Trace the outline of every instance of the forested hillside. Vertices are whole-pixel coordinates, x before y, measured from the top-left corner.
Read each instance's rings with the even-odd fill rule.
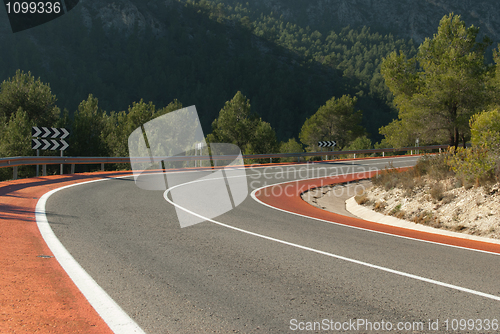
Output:
[[[177,98],[184,105],[197,105],[206,134],[211,131],[210,125],[223,105],[239,90],[250,99],[253,111],[271,124],[281,141],[297,136],[304,121],[331,97],[346,94],[356,95],[359,99],[357,107],[364,111],[363,123],[374,140],[380,140],[378,128],[389,123],[397,114],[390,105],[391,95],[385,86],[379,72],[380,59],[392,51],[401,49],[410,54],[415,52],[413,43],[371,32],[369,28],[355,29],[345,28],[337,32],[321,33],[270,15],[256,15],[254,10],[247,5],[229,6],[220,1],[170,1],[168,7],[153,0],[146,5],[137,1],[114,2],[113,6],[96,1],[91,3],[83,2],[70,14],[40,27],[16,34],[3,33],[0,38],[0,55],[3,65],[0,69],[0,81],[12,77],[17,69],[29,72],[50,84],[61,110],[67,108],[71,116],[80,102],[92,94],[99,99],[100,106],[108,112],[126,110],[132,103],[144,99],[161,108]],[[120,14],[129,16],[127,25],[120,25],[115,22]]]
[[[485,32],[452,13],[431,24],[439,31],[421,44],[386,32],[390,24],[372,27],[356,25],[338,27],[350,14],[331,24],[324,20],[308,26],[312,13],[317,13],[322,0],[285,2],[263,0],[242,4],[234,0],[104,1],[82,1],[67,15],[41,26],[15,34],[10,32],[4,21],[0,21],[0,124],[0,156],[33,155],[30,130],[32,125],[66,127],[71,131],[67,156],[128,156],[127,139],[132,131],[153,118],[185,106],[196,105],[208,142],[234,142],[247,154],[282,152],[315,151],[319,140],[335,140],[341,150],[411,145],[416,141],[432,144],[448,140],[455,147],[471,139],[472,117],[484,110],[498,107],[499,68],[500,56],[490,50],[498,44],[487,38],[480,42]],[[466,15],[482,22],[493,39],[497,36],[494,24],[459,6]],[[345,10],[345,1],[333,0],[323,7],[326,14],[332,11],[332,3],[340,2],[339,13]],[[371,2],[365,7],[379,11],[391,4],[386,0],[375,5]],[[365,0],[358,0],[352,9],[359,14]],[[490,8],[491,2],[481,1],[477,8]],[[409,2],[403,2],[397,10],[409,7]],[[33,173],[27,168],[20,173],[27,176]],[[2,171],[0,178],[8,177],[10,171]],[[428,9],[436,5],[424,0]],[[428,27],[424,31],[436,30]]]

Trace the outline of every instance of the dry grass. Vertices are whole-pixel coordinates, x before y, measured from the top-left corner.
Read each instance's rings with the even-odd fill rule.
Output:
[[[395,216],[396,218],[401,219],[405,219],[406,217],[406,212],[402,210],[400,210],[400,212],[399,210]]]
[[[369,200],[366,194],[362,194],[360,195],[356,195],[355,197],[355,201],[360,205],[361,205],[365,204],[369,202]]]
[[[448,194],[443,197],[442,202],[444,204],[448,204],[452,202],[455,197],[454,195]]]
[[[418,224],[427,225],[433,225],[436,223],[436,219],[433,216],[432,212],[428,211],[424,211],[419,214],[414,216],[412,219],[413,222]]]
[[[402,172],[394,169],[392,165],[373,178],[372,181],[375,186],[383,187],[386,191],[397,187],[404,190],[412,190],[413,188],[423,186],[425,182],[422,180],[422,176],[426,175],[432,179],[437,181],[442,180],[454,175],[454,174],[446,163],[445,159],[446,155],[444,154],[438,154],[440,155],[426,156],[419,160],[414,168],[410,170]]]
[[[386,203],[381,201],[379,201],[375,203],[374,210],[378,212],[379,212],[383,211],[386,207]]]
[[[438,201],[441,201],[444,197],[444,190],[445,192],[444,186],[439,182],[437,182],[433,184],[429,192],[432,198]]]

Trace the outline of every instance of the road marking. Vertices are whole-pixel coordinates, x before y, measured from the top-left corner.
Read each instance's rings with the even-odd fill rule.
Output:
[[[135,321],[129,317],[126,313],[95,281],[80,265],[71,255],[55,235],[48,222],[45,209],[46,203],[49,197],[58,191],[79,185],[108,180],[109,179],[99,179],[70,185],[55,189],[43,195],[37,203],[35,213],[37,225],[44,240],[54,255],[57,260],[75,284],[87,299],[92,306],[113,332],[119,334],[146,334]],[[115,177],[119,179],[124,177]]]
[[[37,225],[44,240],[57,260],[91,305],[106,323],[112,331],[118,334],[134,334],[146,334],[135,321],[127,315],[125,311],[110,297],[80,265],[71,255],[58,239],[51,228],[46,216],[46,203],[50,196],[61,190],[90,183],[123,178],[132,178],[133,175],[124,176],[88,181],[74,184],[55,189],[43,195],[37,203],[35,213]],[[269,240],[343,260],[363,265],[393,273],[433,283],[438,281],[432,280],[359,261],[332,254],[251,232],[224,224],[211,219],[207,219],[181,207],[181,209],[206,220],[224,227]],[[498,297],[468,289],[454,286],[446,283],[437,282],[444,286],[490,298],[500,300],[500,297]],[[167,201],[177,207],[167,196],[170,189],[165,190],[164,196]],[[277,168],[283,166],[265,166],[256,168],[260,169],[272,167]],[[311,164],[296,164],[288,166],[306,166]],[[335,165],[328,168],[340,168]],[[297,181],[288,181],[281,183],[295,182]],[[348,174],[335,175],[337,176],[348,175]],[[251,196],[254,197],[255,190]],[[177,171],[173,173],[181,173]],[[274,174],[284,173],[278,172]],[[197,180],[193,182],[201,182]],[[183,184],[175,186],[182,186]]]
[[[119,334],[146,334],[133,319],[129,317],[125,311],[110,297],[80,265],[71,255],[57,237],[51,228],[46,216],[46,201],[56,192],[73,187],[91,183],[115,179],[127,178],[131,178],[135,175],[125,175],[127,176],[114,177],[83,182],[65,186],[52,190],[43,195],[37,203],[35,210],[35,216],[37,225],[44,240],[56,259],[65,271],[92,306],[113,332]],[[226,227],[238,230],[239,229],[208,219],[207,220]],[[303,164],[288,165],[291,166],[310,166],[314,168],[316,164]],[[262,166],[254,169],[276,168],[284,166]],[[173,204],[167,196],[169,188],[165,193],[166,200]],[[252,232],[241,230],[243,232],[260,236]],[[340,168],[336,166],[328,166],[328,168]],[[273,240],[273,238],[262,236],[261,237]],[[180,173],[183,171],[176,171],[172,173]],[[278,171],[276,174],[283,173]],[[195,172],[193,171],[184,171],[187,172]]]
[[[274,184],[266,185],[252,191],[251,196],[255,201],[261,204],[270,208],[290,214],[331,224],[344,227],[351,228],[364,231],[386,235],[388,236],[401,238],[415,241],[429,243],[437,245],[461,249],[464,250],[477,252],[484,253],[497,256],[500,256],[500,253],[493,252],[477,249],[443,243],[432,241],[426,240],[385,232],[363,228],[361,227],[348,225],[335,222],[305,215],[289,211],[276,207],[270,205],[258,199],[255,194],[256,192],[265,188],[290,183],[297,182],[303,180],[295,180],[291,181],[286,181]],[[362,173],[364,172],[355,172],[353,173],[335,175],[339,177],[347,175]],[[310,180],[322,178],[325,177],[318,177],[316,178],[311,178]],[[397,167],[401,168],[412,167],[410,166]],[[462,238],[466,240],[470,240],[472,239]],[[459,238],[461,236],[453,236]]]
[[[168,189],[164,193],[164,197],[166,201],[178,208],[188,213],[215,224],[240,232],[261,238],[297,248],[349,262],[386,272],[436,285],[464,292],[493,300],[500,301],[500,296],[497,296],[447,283],[408,273],[365,262],[342,256],[308,247],[271,237],[249,231],[219,222],[203,216],[189,210],[175,203],[169,199],[168,194],[170,190],[184,185],[196,182],[201,182],[204,180],[196,180],[186,183],[177,185]],[[255,193],[260,189],[255,189],[251,195],[253,199],[261,203],[263,203],[255,198]],[[295,181],[288,181],[282,183],[297,182]],[[299,215],[308,218],[312,218],[303,215]],[[288,211],[278,209],[285,212]]]

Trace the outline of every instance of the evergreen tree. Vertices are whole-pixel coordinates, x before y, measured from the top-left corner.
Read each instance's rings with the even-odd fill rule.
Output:
[[[23,71],[17,70],[15,76],[3,82],[0,87],[0,119],[6,121],[21,108],[26,114],[28,118],[37,126],[41,126],[52,127],[59,117],[60,111],[56,104],[56,96],[52,94],[50,86],[41,82],[40,78],[36,80],[29,71],[26,75]]]
[[[220,143],[231,143],[241,148],[243,153],[253,134],[256,128],[257,119],[255,115],[252,115],[250,109],[251,109],[250,102],[239,90],[232,99],[226,102],[224,107],[220,110],[218,118],[213,121],[212,126],[212,133],[207,136],[207,142]]]
[[[17,111],[11,114],[9,121],[5,124],[0,125],[0,157],[32,156],[34,151],[31,148],[31,140],[32,138],[31,131],[33,123],[29,118],[27,112],[22,109],[20,106]],[[0,180],[3,180],[12,178],[12,168],[0,168]],[[28,176],[32,168],[29,166],[19,167],[18,173],[19,177]]]
[[[29,119],[28,113],[19,106],[18,110],[10,115],[9,122],[4,126],[0,135],[1,139],[0,150],[0,156],[6,157],[23,156],[29,156],[33,155],[33,151],[31,148],[31,141],[32,137],[31,132],[33,124],[33,121]]]
[[[282,142],[280,145],[280,153],[300,153],[304,152],[303,146],[299,143],[297,142],[295,138],[291,138],[286,142]],[[280,158],[280,162],[285,162],[296,161],[296,158]]]
[[[381,72],[388,86],[395,97],[394,101],[399,110],[399,119],[388,126],[380,128],[380,133],[391,139],[394,145],[410,144],[418,137],[422,143],[433,143],[441,141],[445,135],[449,140],[450,145],[457,147],[461,140],[464,145],[470,136],[468,120],[471,116],[488,103],[486,86],[488,69],[484,61],[484,53],[490,43],[486,36],[482,42],[475,41],[480,30],[473,26],[467,28],[460,17],[452,13],[443,17],[439,24],[438,33],[431,39],[427,38],[420,47],[416,57],[408,59],[404,53],[393,52],[383,61]],[[411,142],[397,142],[396,138],[401,135]]]
[[[244,154],[257,154],[276,153],[279,149],[279,145],[276,138],[276,134],[274,130],[268,122],[263,121],[259,118],[257,122],[256,126],[245,149]]]
[[[299,137],[302,143],[307,146],[307,151],[315,151],[319,150],[318,141],[335,141],[338,149],[341,150],[347,145],[359,136],[363,135],[365,131],[363,127],[359,125],[362,119],[362,112],[354,108],[357,101],[357,97],[352,97],[344,95],[338,99],[334,97],[326,102],[324,106],[320,107],[314,115],[307,119],[302,127]]]
[[[278,149],[278,144],[275,133],[270,124],[264,121],[255,114],[251,113],[250,101],[239,91],[235,95],[232,100],[226,102],[217,119],[212,124],[212,133],[207,136],[207,143],[231,143],[239,147],[246,154],[254,154],[275,153]]]
[[[151,120],[172,111],[174,111],[182,108],[182,104],[178,100],[174,100],[165,107],[157,110],[155,106],[152,102],[146,103],[141,99],[139,102],[135,102],[128,108],[128,112],[123,111],[117,112],[113,112],[108,116],[105,117],[102,137],[104,138],[105,144],[112,156],[125,157],[129,155],[128,148],[128,139],[131,133],[136,129]]]
[[[94,97],[91,93],[87,99],[81,102],[77,110],[74,114],[74,118],[71,125],[71,131],[69,153],[73,156],[109,156],[109,151],[104,140],[103,135],[105,128],[107,119],[106,112],[99,108],[98,103],[98,99]]]

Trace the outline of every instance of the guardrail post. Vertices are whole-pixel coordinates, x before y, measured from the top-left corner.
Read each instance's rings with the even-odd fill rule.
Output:
[[[75,172],[75,164],[71,164],[71,174],[74,174]]]
[[[47,176],[46,167],[48,166],[44,164],[42,168],[42,172],[43,176]]]
[[[18,166],[14,166],[13,169],[13,180],[17,180],[18,174]]]
[[[356,159],[356,153],[354,153],[354,159]]]
[[[270,163],[272,163],[272,158],[270,158]]]
[[[104,163],[101,163],[101,170],[103,173],[104,169]]]
[[[383,153],[383,157],[385,157],[385,152],[381,152]]]

